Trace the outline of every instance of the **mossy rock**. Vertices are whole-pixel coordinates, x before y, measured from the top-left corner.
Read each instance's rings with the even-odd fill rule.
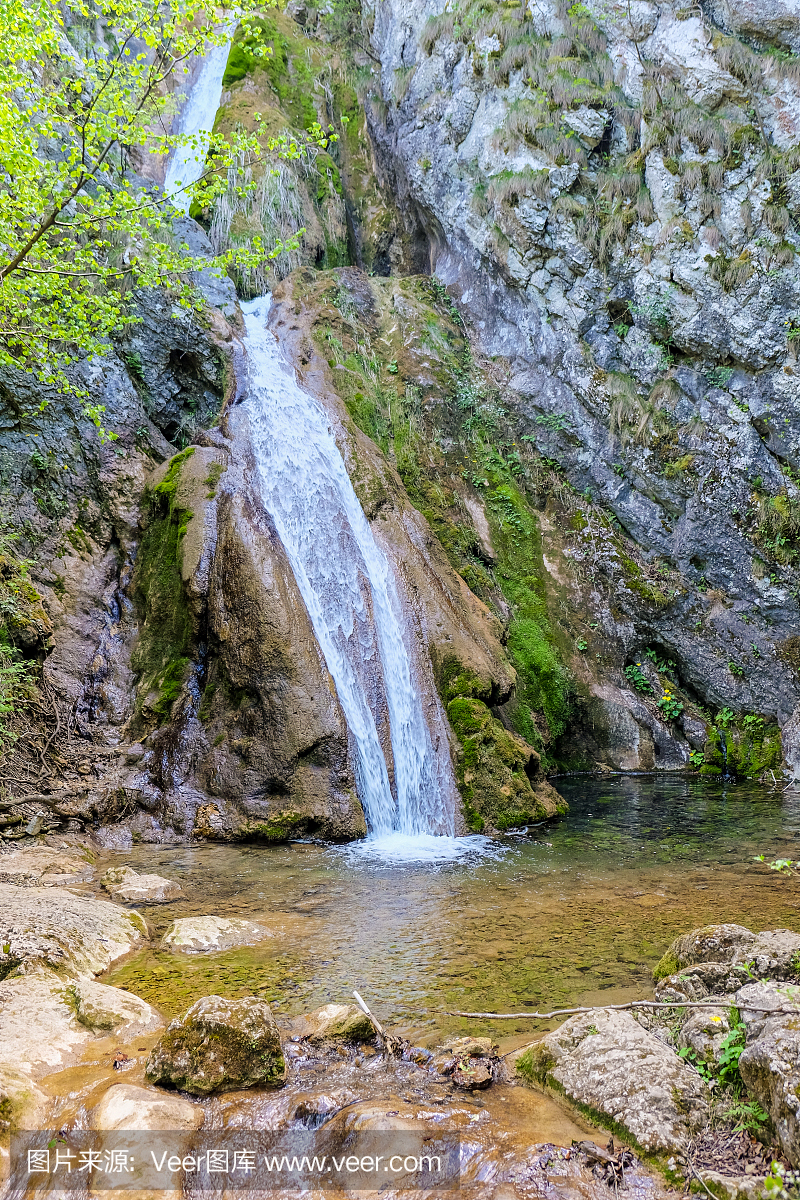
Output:
[[[207,996],[198,1001],[182,1016],[172,1021],[150,1055],[146,1067],[146,1076],[150,1082],[201,1096],[216,1092],[255,1087],[272,1087],[281,1085],[285,1081],[286,1069],[277,1027],[269,1005],[255,996],[230,1001],[220,996]]]
[[[457,779],[463,800],[467,825],[474,833],[487,829],[503,830],[527,824],[566,811],[567,805],[541,775],[539,755],[522,738],[505,728],[481,700],[458,696],[447,705],[447,714],[461,745],[457,765]]]

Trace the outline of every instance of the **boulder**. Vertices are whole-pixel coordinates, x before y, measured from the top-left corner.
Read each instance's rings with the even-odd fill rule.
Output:
[[[183,1016],[173,1020],[149,1056],[145,1075],[153,1083],[199,1095],[251,1087],[274,1087],[283,1083],[286,1070],[278,1031],[269,1005],[255,996],[233,1001],[219,996],[207,996],[196,1002]]]
[[[24,1073],[16,1067],[6,1063],[0,1063],[0,1131],[41,1128],[48,1098],[42,1090]]]
[[[800,979],[800,935],[788,929],[777,929],[760,932],[749,948],[746,956],[754,974],[760,977],[782,980]]]
[[[125,991],[101,984],[85,976],[63,977],[41,966],[31,965],[25,973],[13,975],[0,982],[0,1009],[2,1013],[0,1032],[0,1062],[9,1063],[35,1078],[66,1067],[96,1034],[110,1034],[127,1039],[156,1031],[164,1025],[160,1016],[149,1004]]]
[[[669,980],[686,983],[692,993],[685,992],[686,998],[700,998],[704,995],[736,990],[748,977],[769,977],[775,979],[800,979],[800,935],[788,929],[767,930],[756,934],[739,925],[723,924],[703,927],[675,939],[656,967],[654,977],[660,984]]]
[[[240,918],[224,918],[213,916],[203,916],[180,919],[173,922],[161,942],[165,947],[187,954],[218,952],[244,946],[255,945],[274,936],[272,932],[259,924]]]
[[[331,1003],[294,1019],[291,1025],[291,1037],[315,1044],[330,1042],[357,1042],[374,1040],[375,1032],[370,1020],[356,1005]]]
[[[659,979],[655,991],[655,998],[660,1002],[678,1002],[703,1000],[710,995],[717,996],[731,995],[740,987],[747,975],[742,969],[737,970],[733,965],[724,963],[701,963],[677,971],[676,973]]]
[[[90,1128],[97,1130],[196,1130],[203,1124],[204,1112],[202,1108],[181,1097],[168,1095],[143,1087],[118,1083],[108,1089],[90,1115]]]
[[[800,1015],[782,1014],[771,1015],[747,1009],[748,1002],[777,1008],[789,1006],[793,998],[786,994],[787,990],[757,984],[744,987],[737,997],[743,1019],[747,1027],[748,1044],[739,1058],[739,1070],[748,1092],[769,1114],[781,1149],[793,1167],[800,1167]],[[800,1011],[800,996],[796,1001]]]
[[[776,1011],[772,1017],[770,1011],[797,1008],[800,1016],[800,988],[790,985],[778,987],[768,981],[747,983],[737,991],[733,1001],[746,1028],[748,1045],[762,1036],[768,1024],[793,1019],[791,1013]]]
[[[693,1132],[707,1120],[709,1097],[707,1087],[697,1072],[669,1048],[641,1026],[629,1012],[597,1008],[585,1014],[576,1015],[517,1057],[517,1070],[524,1079],[555,1088],[601,1124],[609,1119],[625,1128],[643,1152],[672,1153],[685,1147]]]
[[[32,849],[18,850],[0,856],[0,882],[11,883],[20,886],[66,886],[91,881],[95,875],[94,868],[86,855],[71,848],[62,849],[38,846]]]
[[[676,938],[655,968],[654,977],[657,981],[675,973],[681,969],[700,963],[732,963],[745,961],[747,952],[756,940],[756,935],[744,927],[733,924],[719,924],[700,928]]]
[[[102,885],[115,899],[130,903],[163,903],[184,897],[184,893],[179,884],[156,874],[139,874],[127,865],[108,869],[102,879]]]
[[[65,891],[39,887],[27,887],[22,891],[12,884],[0,883],[0,946],[7,947],[0,955],[0,965],[5,959],[6,965],[36,962],[75,973],[99,974],[118,959],[143,943],[148,937],[146,923],[137,912],[124,910],[109,901],[77,896]]]
[[[723,1041],[730,1031],[729,1010],[726,1006],[715,1009],[704,1009],[692,1011],[680,1031],[677,1039],[679,1047],[691,1049],[703,1060],[717,1062]]]

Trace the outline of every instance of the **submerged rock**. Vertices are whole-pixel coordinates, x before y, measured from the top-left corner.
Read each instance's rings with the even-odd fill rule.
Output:
[[[255,996],[233,1001],[217,996],[207,996],[196,1002],[183,1016],[173,1020],[149,1057],[145,1075],[153,1083],[198,1095],[244,1088],[278,1086],[284,1082],[286,1071],[278,1030],[269,1005]]]
[[[352,1042],[371,1041],[375,1036],[375,1031],[368,1017],[356,1005],[331,1003],[293,1020],[291,1026],[292,1036],[314,1044],[329,1042]]]
[[[163,945],[173,950],[188,954],[217,952],[244,946],[255,945],[275,936],[272,932],[257,923],[239,918],[224,918],[213,916],[184,918],[174,921],[163,938]]]
[[[624,1127],[645,1152],[672,1153],[684,1147],[694,1131],[709,1118],[709,1092],[697,1072],[637,1022],[629,1012],[597,1009],[575,1016],[517,1057],[517,1069],[524,1079],[552,1086],[598,1121],[610,1119]]]
[[[139,874],[128,866],[112,867],[106,872],[101,881],[104,888],[116,899],[134,903],[162,903],[184,897],[184,893],[179,884],[156,874]]]

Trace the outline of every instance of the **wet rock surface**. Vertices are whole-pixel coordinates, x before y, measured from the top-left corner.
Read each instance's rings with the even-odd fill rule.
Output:
[[[141,874],[126,866],[111,868],[105,873],[101,881],[102,885],[114,899],[130,903],[164,903],[183,897],[183,892],[180,886],[167,878],[154,874]]]
[[[254,922],[239,918],[225,918],[214,916],[182,918],[173,922],[162,939],[163,945],[177,952],[188,954],[195,954],[219,952],[241,946],[255,945],[275,936],[270,930]]]
[[[374,1040],[375,1031],[369,1018],[356,1005],[331,1003],[294,1019],[291,1024],[291,1035],[293,1040],[306,1041],[312,1044],[323,1044],[329,1042],[355,1043]]]
[[[148,1059],[146,1073],[150,1082],[201,1096],[224,1090],[278,1086],[284,1082],[286,1070],[278,1030],[268,1004],[253,996],[232,1002],[219,996],[209,996],[197,1002],[183,1016],[172,1021]]]

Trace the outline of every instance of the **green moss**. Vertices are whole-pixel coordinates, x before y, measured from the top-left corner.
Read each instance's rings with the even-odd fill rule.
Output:
[[[311,43],[296,33],[297,27],[292,21],[281,14],[270,15],[249,22],[247,28],[239,27],[234,38],[223,79],[223,87],[228,87],[257,72],[265,73],[281,107],[297,128],[308,129],[318,120],[314,100],[316,89],[314,77],[304,50]],[[261,56],[255,52],[262,46],[272,49],[272,54]]]
[[[209,467],[208,474],[204,481],[205,485],[209,488],[207,495],[207,499],[211,499],[214,497],[219,480],[225,469],[224,465],[216,462],[212,462]]]
[[[527,1049],[516,1061],[516,1071],[524,1081],[531,1085],[544,1086],[555,1063],[555,1059],[542,1043],[536,1043]]]
[[[500,830],[521,826],[554,814],[552,806],[537,796],[528,773],[535,777],[538,772],[538,757],[524,741],[501,724],[481,700],[458,696],[447,704],[447,715],[460,744],[457,766],[457,781],[464,803],[466,819],[470,829],[478,833],[488,826]]]
[[[160,724],[168,718],[173,703],[180,693],[190,661],[194,624],[184,590],[180,567],[182,541],[193,513],[177,504],[176,499],[182,465],[195,451],[190,446],[171,460],[164,479],[150,492],[148,518],[137,558],[133,582],[134,595],[144,615],[141,634],[131,661],[139,676],[137,706],[140,713],[144,710]]]
[[[674,974],[680,969],[680,965],[674,954],[667,950],[657,965],[653,974],[653,978],[655,982]]]
[[[248,822],[240,828],[239,835],[245,838],[273,843],[287,842],[292,836],[298,836],[307,830],[310,824],[309,819],[294,811],[289,811],[276,814],[269,820],[258,822]]]
[[[511,605],[513,614],[508,628],[507,649],[518,676],[515,700],[511,707],[511,717],[515,730],[542,753],[544,748],[533,714],[543,712],[551,739],[555,740],[566,728],[570,710],[571,681],[556,651],[549,623],[543,577],[541,537],[536,517],[522,493],[515,485],[504,481],[497,471],[487,492],[486,509],[498,558],[496,576],[504,595]]]

